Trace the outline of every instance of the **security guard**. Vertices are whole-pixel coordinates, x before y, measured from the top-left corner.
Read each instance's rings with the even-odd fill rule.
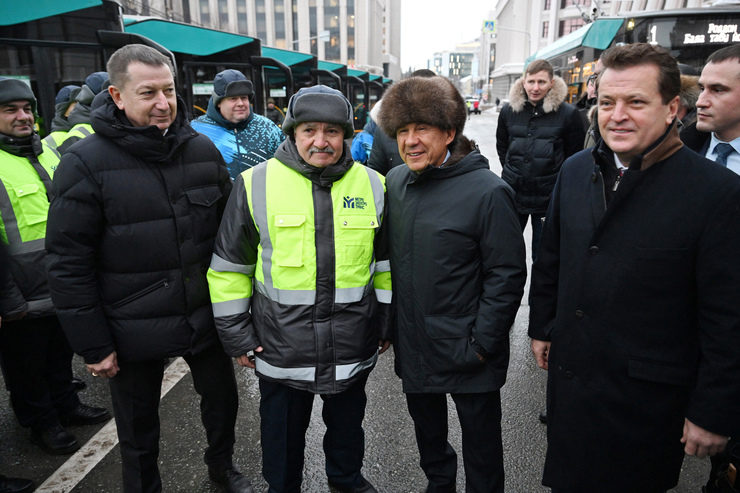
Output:
[[[323,442],[330,490],[337,492],[373,492],[377,491],[361,474],[364,451],[363,421],[366,402],[365,382],[378,357],[388,346],[388,325],[391,296],[390,269],[384,232],[385,188],[383,176],[353,161],[346,141],[354,134],[351,103],[338,91],[322,85],[300,89],[290,100],[283,129],[289,138],[280,145],[273,158],[238,175],[221,224],[208,277],[216,325],[226,351],[243,366],[255,369],[260,381],[263,473],[272,493],[299,492],[302,479],[304,442],[315,393],[323,398],[323,416],[327,429]]]
[[[0,313],[3,323],[0,333],[0,358],[13,409],[21,425],[32,429],[31,439],[50,454],[69,454],[80,448],[77,439],[63,428],[62,424],[94,424],[111,418],[106,409],[82,405],[72,385],[72,352],[56,318],[47,283],[45,237],[52,176],[59,162],[59,156],[41,142],[33,127],[37,101],[26,82],[15,79],[0,79],[0,240],[8,246],[11,274],[2,285],[0,300]]]

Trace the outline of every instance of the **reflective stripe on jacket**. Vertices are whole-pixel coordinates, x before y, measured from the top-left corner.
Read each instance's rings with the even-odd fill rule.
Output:
[[[7,246],[10,259],[11,286],[3,286],[3,311],[21,307],[25,303],[25,311],[32,317],[48,315],[54,313],[46,279],[46,252],[44,244],[49,203],[49,191],[47,187],[59,162],[59,157],[44,144],[44,152],[36,157],[19,156],[0,150],[0,237]]]
[[[293,169],[274,158],[240,174],[223,218],[208,277],[216,324],[226,351],[233,356],[239,356],[260,345],[265,349],[256,356],[257,373],[260,377],[281,381],[290,386],[319,393],[338,393],[374,366],[377,357],[378,327],[371,321],[378,302],[388,305],[391,300],[390,264],[386,257],[378,260],[375,244],[385,213],[385,189],[383,176],[355,162],[331,187],[320,187]]]

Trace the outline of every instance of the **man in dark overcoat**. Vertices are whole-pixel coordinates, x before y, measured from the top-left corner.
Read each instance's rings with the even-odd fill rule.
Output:
[[[379,121],[385,134],[396,137],[399,151],[406,165],[393,168],[387,175],[391,264],[393,270],[396,335],[394,342],[396,370],[402,380],[409,411],[414,423],[421,465],[428,480],[426,493],[454,493],[456,489],[457,455],[448,441],[447,393],[451,394],[460,421],[467,493],[504,493],[500,390],[505,381],[509,357],[509,332],[520,304],[526,276],[525,250],[511,188],[491,171],[488,161],[462,133],[467,117],[466,105],[456,88],[443,77],[428,78],[412,77],[393,86],[384,98]]]
[[[540,254],[533,268],[529,333],[538,365],[548,370],[548,444],[543,483],[557,492],[664,492],[677,484],[684,455],[711,456],[723,450],[730,435],[738,434],[737,420],[740,410],[740,308],[737,302],[740,277],[740,177],[682,146],[676,127],[680,74],[676,62],[665,50],[648,44],[635,44],[611,49],[601,58],[605,68],[598,80],[598,120],[603,143],[578,153],[564,163],[549,206]]]

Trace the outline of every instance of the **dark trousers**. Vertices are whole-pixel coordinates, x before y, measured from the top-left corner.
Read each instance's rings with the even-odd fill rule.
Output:
[[[536,260],[543,229],[543,222],[544,214],[531,214],[532,232],[532,262]],[[525,229],[530,214],[519,214],[519,218],[522,231]]]
[[[500,392],[465,394],[451,394],[457,410],[462,432],[463,459],[466,478],[466,493],[504,493],[503,451],[501,433],[501,415]],[[457,455],[448,441],[448,416],[446,394],[429,394],[407,393],[406,398],[409,411],[414,423],[416,437],[420,455],[420,464],[429,482],[427,493],[448,493],[455,492],[457,465]]]
[[[120,371],[110,382],[110,387],[121,452],[123,481],[123,491],[127,493],[148,493],[161,491],[161,480],[157,464],[159,449],[160,426],[158,410],[165,360],[138,362],[119,362]],[[219,344],[201,353],[183,356],[190,368],[195,390],[201,396],[200,409],[208,443],[204,459],[207,465],[219,468],[231,466],[235,436],[234,430],[238,405],[237,387],[231,360]]]
[[[71,383],[72,377],[71,364],[73,353],[56,317],[52,316],[2,323],[0,330],[0,363],[15,415],[22,426],[44,428],[59,423],[59,416],[73,410],[80,402]]]
[[[300,493],[304,461],[305,435],[309,424],[314,398],[313,393],[292,388],[282,384],[260,379],[260,394],[261,440],[263,456],[263,475],[269,486],[268,493]],[[362,427],[367,399],[365,392],[366,376],[340,394],[321,395],[323,402],[322,416],[326,427],[323,444],[326,461],[326,474],[330,482],[341,487],[358,487],[362,480],[361,470],[364,456],[364,432]]]

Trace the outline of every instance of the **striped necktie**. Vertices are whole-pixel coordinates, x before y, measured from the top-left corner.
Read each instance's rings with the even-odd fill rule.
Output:
[[[716,145],[714,151],[717,156],[715,161],[722,166],[727,167],[727,159],[730,154],[734,152],[734,148],[730,144],[726,143],[720,143]]]

